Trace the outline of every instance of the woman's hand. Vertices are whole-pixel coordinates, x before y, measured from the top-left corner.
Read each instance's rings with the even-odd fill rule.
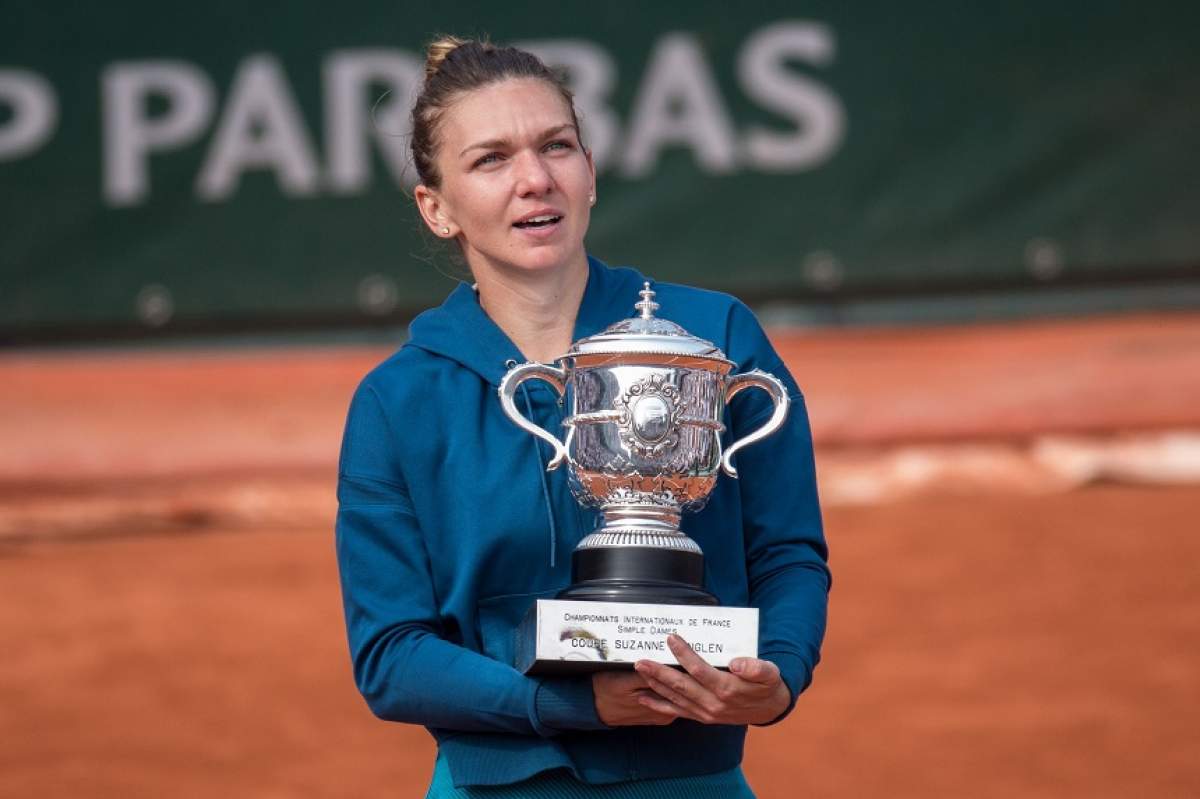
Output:
[[[682,638],[671,634],[667,643],[684,671],[648,660],[639,661],[635,666],[636,671],[654,692],[640,694],[637,699],[645,708],[661,715],[682,717],[708,724],[762,724],[771,722],[786,710],[790,702],[790,693],[775,663],[755,658],[735,658],[730,665],[730,672],[723,672],[710,665],[694,652]]]
[[[664,714],[638,700],[654,693],[640,674],[630,671],[607,671],[594,673],[592,679],[596,710],[601,721],[610,726],[643,725],[667,725],[679,717],[677,713]]]

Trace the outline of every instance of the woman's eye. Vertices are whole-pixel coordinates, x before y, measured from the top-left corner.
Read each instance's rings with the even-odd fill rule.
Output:
[[[484,155],[479,158],[474,162],[473,166],[478,167],[500,160],[500,153],[492,152]]]
[[[556,150],[571,149],[572,147],[571,143],[566,140],[554,140],[545,145],[545,150]]]

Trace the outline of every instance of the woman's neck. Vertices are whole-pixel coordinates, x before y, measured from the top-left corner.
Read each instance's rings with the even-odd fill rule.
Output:
[[[502,273],[490,270],[475,274],[480,304],[489,317],[503,330],[526,357],[539,362],[550,362],[564,354],[571,344],[575,321],[588,279],[587,261],[585,257],[576,264],[542,272],[506,271]]]

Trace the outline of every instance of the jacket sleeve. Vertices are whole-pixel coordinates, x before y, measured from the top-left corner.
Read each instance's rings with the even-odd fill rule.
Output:
[[[742,371],[758,368],[773,374],[786,385],[791,403],[784,426],[770,437],[739,451],[735,457],[741,495],[751,604],[760,609],[760,657],[778,665],[792,700],[777,722],[789,714],[800,693],[810,684],[818,661],[826,624],[827,600],[831,580],[816,483],[812,438],[804,399],[797,385],[751,312],[739,302],[730,312],[730,354]],[[765,392],[746,390],[733,399],[730,408],[734,441],[753,431],[768,420],[774,408]]]
[[[380,718],[453,730],[510,732],[548,737],[568,729],[605,729],[596,714],[590,681],[565,678],[530,679],[503,663],[448,640],[440,620],[429,561],[418,519],[396,463],[398,441],[376,392],[365,383],[352,400],[339,465],[336,548],[354,677],[371,710]]]

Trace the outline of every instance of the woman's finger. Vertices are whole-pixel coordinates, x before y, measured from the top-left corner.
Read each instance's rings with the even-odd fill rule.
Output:
[[[715,693],[724,693],[728,676],[710,665],[694,651],[682,637],[673,634],[668,636],[667,642],[669,647],[681,666],[704,687]]]
[[[651,676],[642,675],[653,692],[686,712],[689,717],[699,720],[704,720],[699,717],[707,715],[702,707],[664,683]]]
[[[782,679],[777,665],[772,662],[756,658],[736,658],[730,665],[730,671],[737,676],[748,681],[765,685],[772,685]]]
[[[667,719],[672,720],[682,717],[690,717],[686,711],[665,699],[660,696],[649,694],[639,694],[637,700],[640,705],[659,714]]]
[[[648,682],[654,680],[676,693],[701,706],[706,706],[716,697],[689,674],[654,661],[644,660],[635,664],[636,671]]]

